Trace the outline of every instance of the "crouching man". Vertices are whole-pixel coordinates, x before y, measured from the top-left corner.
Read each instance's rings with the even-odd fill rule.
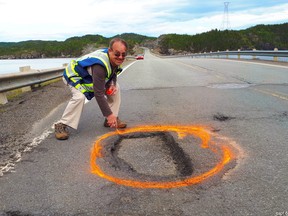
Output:
[[[68,126],[74,129],[77,129],[85,102],[85,98],[91,100],[94,96],[105,119],[104,122],[104,127],[125,128],[127,125],[118,118],[118,115],[121,101],[119,84],[117,82],[117,76],[121,73],[122,69],[121,66],[124,61],[127,54],[128,47],[126,42],[123,39],[115,38],[110,41],[109,48],[97,50],[91,53],[70,62],[70,63],[65,69],[63,76],[64,83],[67,84],[71,91],[72,96],[61,118],[58,123],[54,125],[55,129],[55,137],[60,140],[65,140],[69,138]]]

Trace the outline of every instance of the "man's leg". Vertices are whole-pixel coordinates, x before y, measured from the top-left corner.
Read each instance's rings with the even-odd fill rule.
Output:
[[[121,102],[121,98],[120,87],[118,83],[117,82],[117,86],[118,90],[115,95],[107,95],[107,100],[109,107],[110,105],[111,111],[112,111],[114,115],[118,117]],[[120,128],[124,128],[128,125],[127,124],[123,122],[118,118],[117,123],[117,127]],[[106,119],[104,123],[105,128],[106,127],[110,127],[109,126]]]
[[[85,102],[85,95],[83,94],[75,88],[69,85],[68,86],[72,94],[72,97],[68,103],[62,117],[58,123],[54,125],[55,129],[55,137],[60,140],[65,140],[69,138],[69,134],[68,131],[67,126],[77,129]],[[67,84],[66,80],[63,79],[64,83]]]
[[[111,110],[115,116],[118,116],[121,102],[121,100],[120,87],[118,83],[117,84],[117,88],[118,90],[115,95],[107,95],[107,100],[108,104],[111,109]]]
[[[85,95],[72,86],[68,85],[71,91],[72,95],[72,97],[68,103],[68,104],[59,122],[60,122],[66,125],[75,129],[77,129],[83,109],[85,101]]]

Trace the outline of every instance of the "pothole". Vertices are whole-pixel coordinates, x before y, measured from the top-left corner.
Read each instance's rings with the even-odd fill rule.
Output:
[[[235,166],[235,151],[229,144],[229,139],[220,137],[212,133],[201,127],[195,126],[171,126],[147,126],[131,128],[120,131],[111,132],[102,136],[96,141],[91,153],[91,167],[92,173],[115,183],[133,187],[146,188],[169,188],[185,186],[199,183],[213,176],[219,176],[215,179],[218,179],[228,170]]]
[[[190,176],[193,172],[193,166],[190,158],[179,145],[171,134],[167,132],[154,132],[152,133],[138,133],[126,135],[120,135],[112,139],[107,140],[103,153],[105,156],[105,160],[109,162],[109,165],[115,169],[115,171],[123,171],[133,177],[142,178],[147,180],[158,179],[166,180],[181,177]]]
[[[138,138],[128,139],[124,139],[119,146],[117,156],[127,162],[136,172],[142,174],[146,175],[161,176],[168,176],[177,174],[177,168],[175,163],[172,158],[170,153],[159,136],[153,136],[155,137]],[[149,143],[155,143],[154,145],[150,145]]]

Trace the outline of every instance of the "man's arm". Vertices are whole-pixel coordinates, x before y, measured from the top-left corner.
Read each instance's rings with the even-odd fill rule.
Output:
[[[107,117],[112,114],[112,112],[109,106],[105,97],[105,84],[106,70],[103,66],[99,65],[93,65],[92,68],[93,85],[94,93],[95,98],[103,115],[103,116]]]

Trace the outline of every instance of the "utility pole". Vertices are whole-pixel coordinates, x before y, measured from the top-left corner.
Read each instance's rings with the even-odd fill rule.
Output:
[[[224,30],[229,30],[231,28],[229,18],[229,11],[228,7],[230,3],[231,2],[224,2],[224,11],[222,24],[221,29]]]

